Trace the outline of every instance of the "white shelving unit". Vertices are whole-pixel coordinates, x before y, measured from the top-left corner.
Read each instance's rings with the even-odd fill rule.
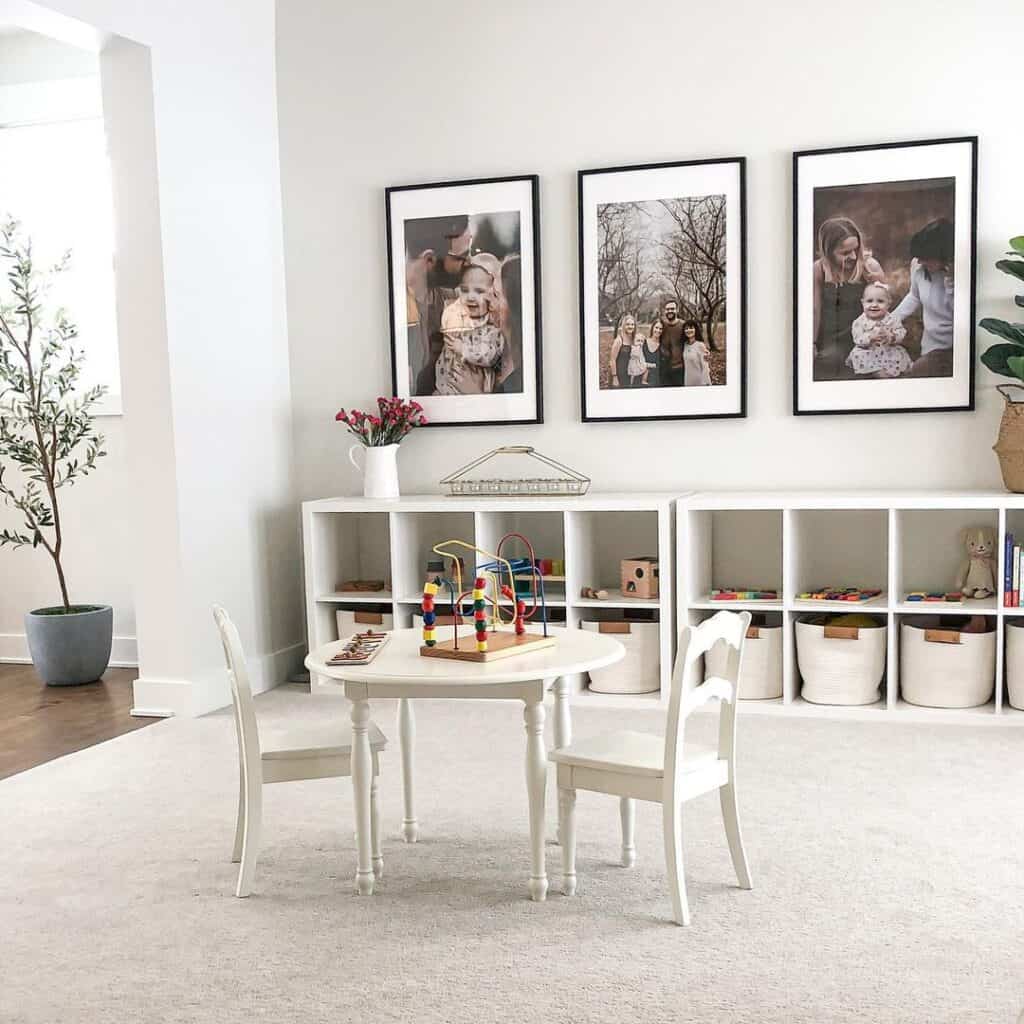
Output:
[[[1011,616],[1024,616],[1024,608],[1002,608],[1003,539],[1007,529],[1024,538],[1024,497],[1000,492],[835,493],[709,492],[688,495],[677,502],[677,627],[698,622],[721,608],[747,608],[783,622],[783,697],[778,701],[744,701],[744,711],[872,718],[882,720],[970,721],[1024,725],[1024,713],[1011,708],[1005,698],[1005,622]],[[900,623],[907,617],[938,614],[984,614],[995,619],[998,652],[994,701],[977,709],[949,710],[918,708],[901,701],[899,677]],[[829,611],[868,613],[884,621],[888,631],[887,668],[882,701],[867,708],[819,707],[801,700],[793,624],[803,615]],[[905,601],[911,590],[951,591],[963,553],[959,530],[980,524],[997,530],[997,596],[984,601],[966,601],[960,606]],[[882,589],[880,597],[857,603],[799,601],[796,594],[827,585]],[[778,602],[711,602],[711,587],[779,589]]]
[[[305,583],[308,642],[311,649],[338,638],[336,615],[338,608],[368,609],[393,613],[396,628],[411,626],[420,605],[426,566],[433,544],[455,537],[492,551],[504,533],[518,532],[529,538],[538,557],[565,560],[564,580],[550,580],[545,589],[550,621],[557,627],[580,628],[582,621],[620,619],[640,610],[657,617],[659,629],[661,690],[653,694],[621,697],[591,693],[584,677],[574,680],[575,697],[595,706],[657,706],[667,694],[675,643],[675,617],[673,605],[673,494],[597,494],[576,498],[506,498],[414,496],[387,502],[354,497],[326,499],[303,503]],[[661,595],[652,601],[624,597],[619,589],[621,559],[651,555],[659,558]],[[359,579],[382,579],[391,587],[377,592],[338,592],[338,583]],[[583,599],[579,596],[584,585],[609,590],[608,600]],[[526,554],[516,545],[514,555]]]

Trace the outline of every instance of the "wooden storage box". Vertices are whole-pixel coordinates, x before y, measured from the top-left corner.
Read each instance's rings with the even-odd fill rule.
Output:
[[[584,629],[609,634],[622,643],[626,651],[624,659],[608,668],[590,671],[590,689],[595,692],[613,694],[637,694],[654,692],[660,690],[659,675],[659,623],[642,621],[585,621],[581,624]]]
[[[336,614],[339,639],[347,638],[359,632],[364,632],[368,630],[380,630],[389,631],[393,629],[393,617],[391,613],[366,610],[353,610],[339,609]]]
[[[795,627],[798,670],[803,681],[801,693],[805,700],[817,704],[851,706],[872,704],[879,701],[886,663],[886,627],[883,621],[872,627],[827,626],[814,621],[798,621]]]
[[[1024,710],[1024,621],[1007,618],[1005,622],[1006,626],[1006,683],[1007,695],[1010,706],[1019,710]]]
[[[996,651],[996,632],[966,633],[940,624],[937,618],[924,616],[905,620],[901,626],[900,681],[903,699],[914,705],[939,708],[970,708],[988,703],[994,697]]]
[[[651,556],[642,556],[622,560],[620,574],[621,590],[624,597],[652,600],[659,598],[659,564],[657,559]]]
[[[783,694],[782,638],[783,625],[755,626],[749,628],[744,649],[738,687],[738,698],[754,700],[780,698]],[[725,672],[728,653],[728,648],[724,641],[719,641],[705,656],[705,677],[721,675]]]

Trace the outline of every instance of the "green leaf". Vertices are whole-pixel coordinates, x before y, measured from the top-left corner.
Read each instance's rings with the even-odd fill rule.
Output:
[[[1010,344],[996,344],[989,347],[981,356],[982,363],[991,371],[1000,375],[1024,380],[1024,376],[1014,371],[1010,364],[1011,359],[1015,360],[1024,356],[1021,346]]]
[[[995,318],[983,318],[978,325],[983,329],[1016,345],[1024,346],[1024,325],[1014,324]]]
[[[1014,300],[1017,305],[1024,308],[1024,295],[1019,295],[1014,297]]]
[[[1010,239],[1009,243],[1012,249],[1024,257],[1024,234]]]
[[[1024,260],[1016,260],[1003,259],[996,261],[995,267],[1003,272],[1024,281]]]
[[[1006,361],[1008,367],[1015,377],[1024,381],[1024,356],[1011,356]]]

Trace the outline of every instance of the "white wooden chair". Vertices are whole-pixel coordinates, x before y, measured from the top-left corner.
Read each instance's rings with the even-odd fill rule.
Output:
[[[744,642],[751,617],[749,611],[741,614],[722,611],[698,626],[683,629],[672,680],[665,738],[626,730],[578,741],[548,754],[556,765],[562,825],[563,893],[575,894],[576,791],[580,789],[620,796],[623,837],[623,865],[630,866],[635,858],[633,838],[634,799],[662,803],[665,854],[675,922],[683,926],[690,923],[684,871],[681,811],[682,803],[717,788],[732,862],[742,889],[753,888],[741,836],[735,789],[735,757],[736,693]],[[712,699],[720,700],[718,750],[684,744],[685,722],[692,711]],[[692,664],[721,639],[729,646],[725,677],[712,677],[686,693],[683,688]]]
[[[247,668],[237,629],[223,608],[214,605],[213,612],[223,645],[232,693],[239,754],[239,803],[232,861],[240,864],[235,896],[250,896],[258,848],[262,816],[262,786],[272,783],[351,776],[351,725],[339,715],[337,721],[330,721],[328,732],[307,729],[283,734],[264,749],[261,744]],[[386,738],[376,725],[371,724],[369,733],[373,766],[371,794],[371,845],[374,876],[381,878],[383,869],[377,800],[380,752],[386,748]]]

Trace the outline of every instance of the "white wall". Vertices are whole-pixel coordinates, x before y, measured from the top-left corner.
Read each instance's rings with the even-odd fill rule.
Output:
[[[331,420],[338,406],[364,403],[390,388],[383,191],[386,185],[535,172],[541,176],[545,424],[534,427],[421,430],[404,444],[399,463],[405,491],[434,491],[442,475],[498,443],[527,442],[589,473],[600,488],[986,487],[1000,483],[993,444],[1001,403],[983,370],[976,413],[797,418],[791,417],[791,150],[972,134],[980,135],[978,314],[1012,316],[1010,280],[990,268],[1010,236],[1024,231],[1024,136],[1020,131],[1020,42],[1024,35],[1024,7],[1016,0],[959,5],[901,1],[875,8],[796,0],[774,5],[742,0],[714,4],[567,0],[471,5],[444,11],[418,0],[381,0],[373,4],[329,4],[308,0],[280,0],[278,19],[279,99],[298,484],[304,498],[355,491],[358,483],[342,456],[347,443]],[[651,424],[580,424],[575,170],[609,165],[734,155],[748,156],[749,414],[747,420]]]
[[[102,418],[97,425],[106,438],[108,455],[94,475],[61,493],[66,540],[65,570],[73,603],[110,603],[114,609],[114,665],[137,664],[131,557],[122,540],[130,523],[130,493],[126,477],[125,430],[121,416]],[[99,92],[99,62],[96,54],[29,31],[0,30],[0,123],[22,123],[101,115]],[[0,588],[0,660],[28,660],[23,620],[26,610],[59,602],[56,578],[49,556],[42,550],[0,551],[3,584]],[[20,519],[12,510],[0,507],[0,525],[21,528]],[[20,213],[8,207],[0,196],[0,213]],[[55,83],[53,91],[33,89],[40,83]],[[88,353],[88,333],[82,340]],[[18,476],[17,467],[11,467],[11,476]],[[24,226],[32,231],[30,217]]]
[[[104,97],[114,169],[118,254],[118,313],[130,477],[130,543],[134,560],[140,667],[135,703],[196,714],[229,701],[222,654],[209,611],[214,600],[229,608],[239,627],[258,687],[281,681],[299,653],[302,633],[297,511],[291,473],[291,412],[285,316],[272,0],[182,0],[142,5],[132,0],[0,0],[0,16],[11,10],[25,27],[63,38],[99,30]]]

